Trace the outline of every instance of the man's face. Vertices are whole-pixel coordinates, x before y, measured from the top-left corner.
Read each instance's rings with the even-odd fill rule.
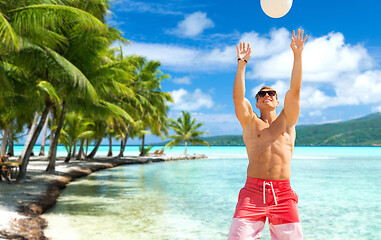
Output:
[[[265,89],[258,92],[258,100],[256,104],[257,108],[262,109],[272,109],[276,108],[279,104],[279,100],[278,102],[277,97],[275,90]]]

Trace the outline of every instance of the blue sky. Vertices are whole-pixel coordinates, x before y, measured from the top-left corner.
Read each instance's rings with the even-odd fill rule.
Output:
[[[144,56],[149,60],[160,60],[162,72],[172,77],[162,83],[163,91],[171,92],[175,101],[169,113],[169,117],[174,118],[180,116],[181,110],[189,110],[198,121],[206,124],[202,130],[211,132],[209,136],[232,134],[242,134],[242,129],[234,113],[232,91],[237,64],[235,45],[243,40],[251,44],[253,53],[246,70],[246,96],[255,108],[254,95],[261,86],[266,85],[274,87],[280,95],[280,111],[283,107],[284,94],[288,90],[293,61],[290,45],[292,30],[302,29],[309,35],[303,55],[303,82],[301,100],[302,107],[298,124],[316,124],[340,121],[356,118],[381,110],[381,33],[379,25],[381,21],[381,2],[374,0],[362,1],[346,0],[294,1],[290,12],[284,17],[277,19],[270,18],[263,13],[259,0],[233,2],[217,0],[202,1],[196,0],[137,1],[131,0],[112,0],[108,23],[120,29],[131,43],[123,47],[125,54],[136,54]],[[147,142],[156,142],[161,139],[150,136]],[[129,143],[141,142],[136,140]]]

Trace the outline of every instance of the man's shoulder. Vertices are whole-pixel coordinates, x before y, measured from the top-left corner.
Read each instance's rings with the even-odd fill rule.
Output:
[[[277,117],[275,121],[271,124],[275,125],[282,126],[280,127],[287,129],[285,130],[290,130],[295,129],[295,125],[289,125],[287,124],[287,120],[284,113],[284,108]]]

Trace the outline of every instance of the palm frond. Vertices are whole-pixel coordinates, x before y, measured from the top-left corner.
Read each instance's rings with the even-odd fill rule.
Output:
[[[48,48],[44,48],[49,55],[56,63],[59,66],[63,69],[65,74],[70,82],[70,84],[74,85],[74,90],[78,90],[86,95],[86,97],[92,101],[97,102],[98,100],[98,96],[95,90],[92,85],[83,73],[75,66],[70,62],[60,55],[54,51]]]
[[[44,91],[50,98],[58,104],[60,103],[60,99],[57,94],[54,87],[49,82],[45,81],[40,81],[37,87]]]
[[[1,42],[5,44],[5,47],[10,50],[18,50],[20,47],[20,40],[18,36],[4,15],[0,12],[0,36]]]
[[[206,124],[202,123],[199,123],[191,127],[190,131],[194,131],[200,127]],[[191,125],[193,125],[192,123]]]
[[[133,125],[135,124],[135,122],[131,116],[128,113],[118,106],[114,104],[101,100],[101,104],[107,107],[107,108],[110,112],[111,113],[122,118],[130,124]]]
[[[68,6],[74,7],[85,11],[96,17],[98,19],[103,22],[105,22],[105,18],[107,11],[108,8],[109,10],[109,1],[101,0],[91,0],[81,1],[65,0],[61,0],[62,3]]]
[[[79,134],[78,138],[81,139],[92,138],[94,135],[94,131],[84,131],[86,132],[81,132],[83,133]]]
[[[173,140],[168,143],[164,146],[164,148],[169,147],[169,149],[171,149],[175,146],[179,145],[181,142],[181,140],[176,140],[178,139],[174,140]]]
[[[196,138],[204,134],[209,132],[206,132],[196,131],[196,129],[205,124],[201,123],[194,124],[196,123],[196,119],[191,119],[191,116],[189,112],[182,111],[182,117],[179,117],[176,121],[172,119],[167,120],[169,121],[168,126],[172,128],[177,134],[178,135],[171,135],[166,137],[169,138],[174,139],[171,144],[179,143],[182,141],[188,141],[193,144],[195,144],[210,145],[205,141]]]
[[[38,5],[33,5],[19,8],[9,11],[15,31],[24,36],[31,36],[30,34],[37,31],[41,28],[48,29],[58,33],[60,33],[64,31],[69,32],[73,26],[80,26],[83,32],[90,32],[94,31],[102,33],[107,31],[107,26],[98,19],[86,11],[73,7],[60,5],[48,4],[42,4]]]

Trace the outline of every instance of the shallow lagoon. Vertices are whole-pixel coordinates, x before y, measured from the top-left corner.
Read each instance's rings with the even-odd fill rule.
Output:
[[[189,153],[206,153],[210,159],[200,160],[168,162],[140,165],[129,165],[101,171],[69,184],[62,193],[55,208],[45,215],[49,222],[49,227],[45,234],[53,239],[226,239],[240,188],[244,185],[247,163],[245,147],[189,147]],[[292,164],[292,185],[299,197],[299,208],[305,239],[377,239],[381,234],[381,193],[380,189],[381,179],[381,147],[296,147]],[[262,239],[271,239],[266,225]],[[184,150],[181,146],[168,153],[179,154]]]

